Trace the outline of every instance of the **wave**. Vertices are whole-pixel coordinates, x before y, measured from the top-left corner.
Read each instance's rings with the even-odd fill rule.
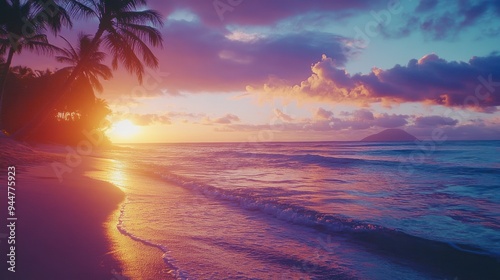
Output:
[[[450,174],[473,175],[477,175],[478,173],[489,174],[498,175],[500,172],[500,168],[488,167],[465,166],[433,166],[433,168],[436,168],[438,172],[439,171],[443,173]]]
[[[373,232],[378,231],[388,233],[402,234],[403,232],[374,224],[337,215],[321,213],[304,207],[280,202],[276,199],[263,198],[248,192],[223,189],[167,172],[162,174],[161,177],[180,186],[202,194],[208,198],[231,202],[246,210],[257,211],[294,224],[312,227],[327,232],[344,232],[348,233],[363,232]],[[500,253],[495,255],[500,258]],[[478,247],[477,252],[482,251]]]
[[[171,256],[170,251],[167,247],[161,244],[156,243],[152,241],[145,239],[133,234],[127,230],[124,224],[125,207],[128,203],[127,199],[121,206],[117,227],[120,233],[130,238],[135,241],[137,241],[147,246],[154,247],[162,251],[163,253],[162,258],[164,262],[167,267],[169,274],[176,279],[180,280],[189,279],[189,276],[187,272],[180,269],[178,267],[176,264],[176,260]]]
[[[441,269],[457,272],[461,271],[461,275],[469,275],[470,271],[480,271],[500,276],[500,253],[491,251],[468,244],[460,244],[443,240],[433,240],[409,234],[403,231],[345,217],[339,215],[325,214],[296,205],[284,203],[274,199],[258,197],[248,192],[236,191],[219,188],[181,176],[166,172],[166,173],[160,174],[162,178],[192,191],[202,194],[208,198],[227,202],[249,211],[258,211],[264,214],[295,225],[313,228],[323,233],[341,235],[355,242],[372,249],[376,252],[383,254],[389,254],[400,258],[404,258],[433,266],[437,263],[441,263]],[[458,269],[456,263],[460,263]]]
[[[394,160],[382,160],[364,159],[345,157],[337,157],[314,154],[309,153],[303,154],[292,154],[294,155],[287,154],[265,153],[257,153],[228,151],[230,152],[219,152],[214,154],[216,158],[218,153],[222,158],[233,158],[256,159],[266,159],[274,162],[272,163],[287,163],[291,165],[295,165],[297,161],[304,164],[316,164],[325,167],[341,167],[359,165],[371,165],[375,164],[384,166],[391,165],[395,166],[400,163],[400,161]]]
[[[241,208],[252,211],[259,211],[263,213],[294,224],[316,227],[335,232],[371,230],[379,226],[360,222],[352,219],[320,213],[306,208],[290,204],[281,203],[276,199],[263,198],[248,192],[244,192],[241,190],[228,190],[219,188],[178,175],[167,172],[159,174],[162,178],[175,184],[202,194],[207,198],[220,200],[229,202],[239,205]]]
[[[284,165],[290,167],[295,166],[297,162],[302,164],[317,165],[328,168],[353,167],[362,165],[381,166],[389,168],[393,167],[397,168],[401,165],[410,165],[415,169],[440,171],[444,173],[449,173],[456,174],[457,172],[466,174],[489,173],[496,173],[500,172],[499,168],[464,165],[446,166],[432,162],[418,162],[419,156],[414,157],[418,160],[414,163],[408,160],[412,158],[403,156],[388,158],[374,159],[343,157],[338,157],[315,154],[308,153],[304,154],[288,154],[239,152],[231,151],[213,153],[216,158],[218,154],[221,158],[252,159],[265,159],[279,167]],[[410,155],[415,151],[420,153],[419,150],[398,150],[387,153],[402,154],[406,154]],[[234,166],[248,164],[236,161],[231,161]]]

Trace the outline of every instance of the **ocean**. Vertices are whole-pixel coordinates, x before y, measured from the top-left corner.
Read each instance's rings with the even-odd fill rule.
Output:
[[[157,249],[167,273],[177,279],[500,279],[500,141],[447,141],[442,143],[393,142],[389,143],[348,142],[151,144],[122,145],[102,155],[113,160],[108,169],[98,176],[122,188],[126,194],[116,229],[132,239]]]

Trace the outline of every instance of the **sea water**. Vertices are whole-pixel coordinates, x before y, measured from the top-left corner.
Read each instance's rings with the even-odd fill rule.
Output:
[[[117,230],[138,242],[157,248],[169,274],[177,279],[500,279],[500,141],[448,141],[424,145],[412,142],[376,143],[354,142],[157,144],[123,145],[104,154],[114,162],[103,178],[122,188],[128,196],[122,206]]]

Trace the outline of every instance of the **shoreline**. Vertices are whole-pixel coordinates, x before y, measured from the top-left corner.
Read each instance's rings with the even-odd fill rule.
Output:
[[[2,137],[0,141],[3,147],[1,164],[2,192],[7,193],[7,166],[16,166],[15,211],[15,272],[8,271],[7,255],[10,246],[5,238],[8,229],[4,224],[0,233],[0,248],[2,264],[0,274],[0,279],[104,279],[109,280],[121,276],[123,264],[112,251],[113,243],[108,232],[110,224],[116,225],[115,214],[119,209],[125,198],[124,192],[116,186],[108,182],[85,175],[86,171],[94,169],[99,159],[87,157],[83,157],[82,163],[70,173],[66,173],[61,182],[50,165],[53,161],[63,159],[65,155],[51,150],[29,147],[17,142]],[[7,210],[8,204],[7,195],[2,194],[0,204],[0,219],[7,225]]]
[[[106,229],[106,233],[111,243],[111,253],[115,259],[119,260],[122,266],[122,273],[119,274],[120,277],[129,277],[125,279],[176,279],[172,274],[172,270],[164,260],[163,257],[164,252],[155,246],[148,244],[136,239],[128,234],[122,232],[117,226],[125,221],[125,227],[128,222],[129,217],[123,215],[126,211],[128,203],[127,198],[120,203],[119,208],[112,213],[105,225]],[[94,159],[93,170],[87,171],[86,176],[97,180],[109,182],[124,192],[126,197],[130,191],[129,187],[143,184],[144,178],[130,170],[127,164],[115,159],[104,158]],[[118,280],[123,278],[116,277]]]

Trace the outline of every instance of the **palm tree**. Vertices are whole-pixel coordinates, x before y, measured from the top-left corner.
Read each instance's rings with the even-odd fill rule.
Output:
[[[162,47],[162,37],[160,31],[156,28],[163,25],[162,17],[157,11],[148,9],[144,10],[138,10],[139,6],[146,5],[147,0],[67,0],[70,12],[78,18],[89,19],[97,19],[99,23],[98,28],[90,43],[89,50],[96,49],[101,41],[109,51],[112,57],[112,69],[117,69],[119,63],[123,64],[126,70],[135,74],[141,84],[146,67],[158,68],[158,60],[149,46]],[[36,116],[32,122],[15,133],[14,137],[18,139],[25,139],[39,128],[41,124],[48,116],[51,109],[64,95],[68,94],[69,89],[84,67],[83,63],[78,63],[74,68],[70,76],[62,89],[59,97],[49,103],[40,116]],[[81,55],[81,62],[86,61],[91,52]]]
[[[2,55],[1,57],[0,55],[0,73],[4,72],[3,71],[3,68],[5,64],[5,60]]]
[[[26,80],[32,79],[36,77],[35,72],[31,68],[24,66],[14,66],[13,68],[12,66],[10,72],[18,76],[18,78]]]
[[[48,0],[0,0],[0,54],[8,53],[6,62],[3,70],[0,76],[0,127],[2,122],[3,102],[5,85],[8,75],[14,54],[22,52],[25,48],[40,53],[50,53],[58,48],[48,43],[47,35],[43,34],[49,28],[55,35],[60,31],[63,25],[70,27],[72,26],[69,16],[64,8]],[[49,10],[48,9],[49,4],[54,6]]]
[[[146,5],[146,0],[69,0],[69,11],[79,18],[90,19],[97,19],[99,22],[99,26],[93,38],[91,45],[95,47],[102,40],[107,48],[112,54],[112,66],[116,70],[120,61],[130,73],[135,73],[141,83],[145,70],[144,65],[155,68],[158,68],[158,60],[149,47],[148,44],[154,47],[162,47],[162,37],[160,32],[156,27],[163,25],[162,17],[156,10],[137,10],[139,5]]]
[[[44,70],[35,70],[35,77],[38,78],[44,78],[49,77],[55,73],[52,70],[48,69]]]
[[[90,116],[89,121],[89,127],[101,130],[106,130],[109,126],[109,122],[105,120],[108,115],[112,112],[106,100],[100,98],[96,98],[89,115]]]
[[[101,62],[107,57],[105,53],[98,50],[101,42],[97,41],[97,48],[91,48],[92,38],[88,35],[80,34],[78,38],[78,47],[74,48],[66,38],[62,37],[68,45],[68,48],[60,50],[61,55],[56,56],[56,60],[62,63],[66,63],[72,65],[59,70],[62,71],[66,71],[70,73],[79,65],[81,65],[80,72],[80,76],[90,83],[93,88],[99,92],[103,92],[103,87],[98,78],[102,78],[106,80],[112,78],[112,73],[110,68]],[[84,60],[83,60],[84,56],[88,57]]]

